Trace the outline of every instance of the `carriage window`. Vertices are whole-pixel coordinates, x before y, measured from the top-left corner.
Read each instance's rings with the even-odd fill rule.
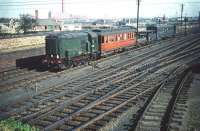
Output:
[[[120,34],[120,40],[123,40],[123,34]]]
[[[108,42],[111,42],[112,36],[108,36]]]
[[[115,35],[112,35],[111,38],[111,42],[114,42],[115,40]]]
[[[113,42],[113,34],[110,39],[111,42]]]
[[[108,43],[108,36],[105,36],[105,43]]]
[[[121,40],[120,39],[120,35],[117,35],[117,41]]]
[[[124,39],[127,40],[127,34],[125,32],[124,37]]]

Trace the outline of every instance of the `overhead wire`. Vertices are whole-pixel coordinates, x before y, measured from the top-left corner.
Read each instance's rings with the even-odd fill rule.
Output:
[[[0,6],[22,6],[37,5],[49,5],[60,4],[63,2],[59,1],[25,1],[23,2],[0,2]],[[96,4],[101,3],[105,4],[113,1],[106,0],[108,1],[102,0],[91,1],[85,0],[87,1],[81,1],[83,2],[77,1],[67,1],[63,3],[68,4],[79,4],[77,5],[84,4],[89,4],[87,3]],[[141,4],[146,5],[160,5],[164,4],[162,5],[171,4],[182,4],[179,2],[144,2]],[[135,1],[126,0],[120,1],[116,0],[111,4],[120,3],[118,2],[123,3],[129,2],[131,3],[135,3]],[[194,2],[190,1],[192,2],[183,2],[186,4],[200,4],[200,2],[198,1],[192,1]]]
[[[48,10],[53,10],[53,7],[51,6],[61,6],[62,1],[60,0],[38,0],[32,1],[28,0],[30,1],[18,1],[12,2],[7,1],[3,2],[0,2],[0,12],[10,11],[23,10],[34,10],[38,9],[41,10],[45,10],[50,9]],[[71,6],[73,5],[78,6],[84,6],[86,3],[88,7],[89,6],[93,7],[93,4],[100,6],[105,6],[102,8],[106,8],[110,6],[115,7],[119,7],[124,5],[121,4],[127,4],[127,2],[130,3],[126,8],[133,8],[132,4],[136,5],[136,2],[133,0],[95,0],[86,0],[82,1],[78,0],[66,0],[63,4]],[[150,1],[152,2],[145,2],[145,1],[141,3],[141,6],[152,5],[158,6],[163,5],[179,5],[182,3],[178,2],[156,2]],[[200,2],[200,1],[191,1],[187,2],[184,2],[184,4],[186,4],[190,6],[199,6]],[[112,1],[113,1],[112,5],[110,5]],[[9,7],[10,7],[10,9],[6,9]]]

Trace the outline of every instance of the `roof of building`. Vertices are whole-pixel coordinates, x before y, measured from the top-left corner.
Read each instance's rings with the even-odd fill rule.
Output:
[[[1,29],[8,29],[10,28],[6,25],[2,23],[0,23]]]

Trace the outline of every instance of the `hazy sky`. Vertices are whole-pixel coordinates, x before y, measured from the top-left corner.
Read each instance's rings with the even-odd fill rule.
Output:
[[[115,18],[132,17],[136,17],[136,10],[137,12],[136,4],[136,0],[64,0],[64,14],[67,15],[71,14],[76,15],[85,16],[91,18]],[[34,10],[39,9],[39,18],[47,18],[49,10],[51,11],[53,17],[62,17],[62,5],[61,7],[62,0],[0,0],[0,17],[17,17],[21,14],[28,13],[34,15]],[[180,16],[181,4],[182,2],[184,5],[184,15],[191,16],[197,16],[200,9],[200,0],[141,0],[140,13],[140,17],[149,17],[162,16],[165,14],[167,17]]]

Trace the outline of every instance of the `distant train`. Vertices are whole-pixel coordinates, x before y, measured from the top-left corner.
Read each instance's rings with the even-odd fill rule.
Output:
[[[46,36],[46,43],[45,50],[46,48],[46,53],[45,57],[42,62],[46,66],[59,69],[63,69],[67,67],[76,66],[80,64],[84,64],[89,61],[98,59],[112,52],[118,52],[130,47],[136,44],[135,29],[127,28],[120,28],[122,29],[102,30],[83,31],[81,32],[67,32],[53,33]]]

